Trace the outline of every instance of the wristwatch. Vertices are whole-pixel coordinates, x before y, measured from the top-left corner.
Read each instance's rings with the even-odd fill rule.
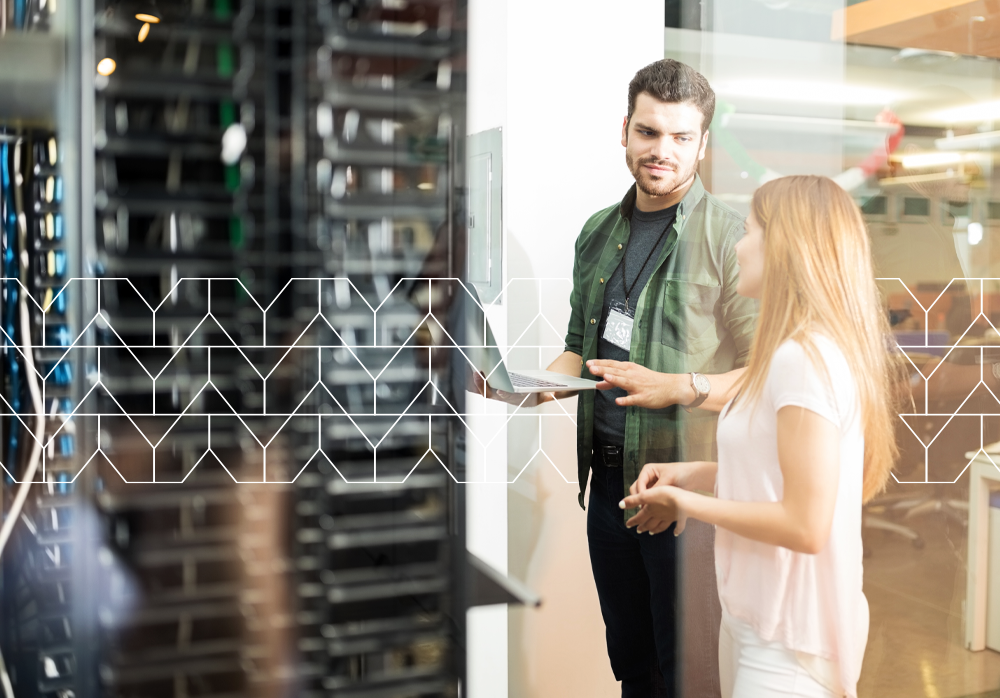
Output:
[[[711,384],[709,380],[705,375],[695,372],[690,373],[691,379],[691,386],[697,396],[694,401],[684,407],[685,410],[689,412],[693,409],[699,407],[707,398],[711,389]]]

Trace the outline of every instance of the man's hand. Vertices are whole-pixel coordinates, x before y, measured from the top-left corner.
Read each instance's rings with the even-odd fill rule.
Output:
[[[591,360],[586,363],[590,373],[603,379],[596,388],[603,390],[615,387],[624,389],[628,395],[616,399],[616,404],[623,406],[637,406],[649,409],[660,409],[676,404],[687,404],[695,400],[695,394],[690,385],[690,378],[685,374],[665,374],[656,372],[632,362],[621,362],[609,360]]]
[[[532,393],[522,394],[493,389],[479,371],[473,371],[472,376],[475,389],[470,391],[482,395],[488,399],[504,402],[517,406],[526,407],[534,407],[555,399],[555,394],[551,392]]]
[[[685,406],[695,401],[696,397],[689,373],[673,374],[658,373],[635,363],[593,359],[586,362],[590,373],[603,378],[596,388],[604,390],[614,387],[623,388],[629,394],[616,399],[616,404],[623,406],[637,406],[649,409],[660,409],[673,405]],[[733,396],[746,369],[740,368],[721,374],[708,375],[712,388],[706,400],[699,405],[699,410],[719,413]]]

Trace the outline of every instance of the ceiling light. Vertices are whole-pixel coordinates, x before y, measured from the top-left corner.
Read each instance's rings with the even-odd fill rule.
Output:
[[[964,157],[964,153],[960,152],[929,152],[909,155],[903,155],[900,160],[904,168],[911,169],[918,169],[958,163],[963,161]]]
[[[982,122],[1000,118],[1000,99],[988,102],[982,102],[944,110],[931,114],[929,118],[939,121],[949,123]]]
[[[800,102],[830,104],[886,105],[900,99],[900,93],[880,88],[810,80],[752,79],[747,79],[721,83],[715,86],[717,92],[724,95],[746,97],[776,101]]]
[[[136,19],[142,22],[152,24],[156,24],[160,22],[160,18],[154,15],[145,13],[139,13],[135,15]]]
[[[943,61],[952,61],[958,58],[959,54],[951,52],[916,48],[904,48],[890,59],[894,62],[915,60],[922,63],[939,63]]]
[[[786,130],[798,132],[861,136],[866,136],[882,140],[899,129],[898,124],[854,120],[750,113],[737,112],[728,115],[728,123],[724,122],[725,126],[729,128],[751,130]]]
[[[880,187],[908,186],[928,184],[939,184],[949,182],[958,182],[966,180],[966,176],[961,173],[956,173],[950,170],[945,172],[915,175],[910,175],[895,177],[890,177],[879,179],[878,183]]]
[[[103,76],[109,76],[116,70],[116,62],[108,56],[100,61],[97,66],[97,72]]]
[[[988,147],[1000,141],[1000,131],[989,131],[991,132],[974,133],[958,136],[954,136],[935,139],[935,146],[940,150],[960,150],[972,148],[979,148]]]
[[[138,40],[140,43],[145,41],[149,33],[150,29],[150,23],[146,22],[141,26],[138,36]]]

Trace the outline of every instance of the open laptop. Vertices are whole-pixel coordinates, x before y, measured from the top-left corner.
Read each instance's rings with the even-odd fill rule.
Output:
[[[483,374],[491,388],[517,394],[541,392],[596,389],[598,381],[570,376],[545,370],[520,370],[516,372],[507,370],[503,358],[484,312],[482,302],[474,286],[469,287],[477,302],[468,302],[469,309],[466,315],[467,325],[466,332],[469,357],[475,368]]]

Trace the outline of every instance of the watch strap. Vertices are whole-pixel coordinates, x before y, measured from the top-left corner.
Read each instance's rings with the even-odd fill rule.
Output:
[[[695,400],[684,406],[684,409],[689,412],[693,409],[698,407],[705,402],[709,394],[708,392],[703,393],[697,388],[696,378],[699,374],[694,372],[690,373],[691,379],[691,386],[695,392],[696,396]]]

